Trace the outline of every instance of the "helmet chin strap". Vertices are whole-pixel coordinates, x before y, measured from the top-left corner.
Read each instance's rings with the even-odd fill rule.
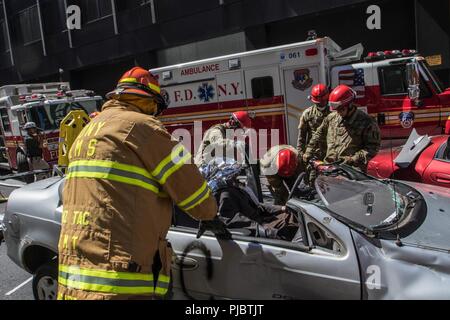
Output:
[[[324,111],[327,107],[327,105],[323,106],[319,104],[317,104],[317,108],[321,111]]]

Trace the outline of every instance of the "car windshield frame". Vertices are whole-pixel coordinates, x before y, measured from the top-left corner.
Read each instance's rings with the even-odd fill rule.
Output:
[[[445,87],[425,60],[419,60],[419,66],[423,74],[430,78],[433,87],[436,91],[437,95],[445,91]]]

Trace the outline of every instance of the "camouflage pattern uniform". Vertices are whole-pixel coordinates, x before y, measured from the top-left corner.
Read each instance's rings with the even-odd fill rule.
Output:
[[[330,163],[350,157],[346,162],[354,167],[366,172],[368,163],[379,151],[381,142],[380,135],[380,130],[377,124],[369,115],[358,109],[348,118],[344,119],[336,112],[332,112],[328,117],[324,119],[323,123],[313,135],[310,144],[307,148],[305,154],[311,158],[318,146],[325,142],[327,145],[327,152],[324,161]]]
[[[213,126],[205,132],[204,137],[200,146],[195,156],[194,161],[197,166],[201,166],[207,164],[216,157],[215,151],[222,150],[222,157],[230,154],[234,155],[234,151],[235,145],[234,140],[228,139],[226,137],[226,132],[229,128],[223,124],[218,124]]]
[[[315,104],[309,108],[305,110],[300,120],[299,127],[298,126],[299,132],[297,144],[297,148],[299,153],[299,162],[302,163],[302,158],[311,139],[313,134],[319,128],[323,121],[330,113],[329,107],[322,111]],[[302,164],[302,168],[307,171],[304,182],[308,184],[315,180],[315,171],[310,168],[308,164]],[[325,157],[327,146],[324,140],[313,152],[316,157],[321,160]]]

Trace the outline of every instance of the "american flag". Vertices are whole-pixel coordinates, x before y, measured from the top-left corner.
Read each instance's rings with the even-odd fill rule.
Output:
[[[361,68],[357,69],[351,69],[343,70],[339,72],[339,84],[344,84],[351,87],[352,89],[356,91],[357,95],[357,98],[363,98],[365,95],[365,89],[364,70]]]

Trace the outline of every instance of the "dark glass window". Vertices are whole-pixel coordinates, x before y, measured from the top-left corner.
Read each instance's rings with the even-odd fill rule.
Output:
[[[9,47],[8,43],[7,34],[6,24],[5,20],[1,20],[0,23],[0,52],[2,52],[9,51]]]
[[[40,2],[44,33],[46,35],[54,35],[59,33],[67,29],[66,24],[66,15],[63,1],[47,0],[41,0]]]
[[[1,110],[0,108],[0,114],[2,125],[5,133],[6,132],[11,132],[11,127],[9,118],[8,114],[7,109],[2,108]]]
[[[397,94],[402,95],[406,95],[408,92],[408,86],[406,80],[406,72],[405,65],[399,65],[395,66],[389,66],[380,68],[380,75],[381,95],[393,95]]]
[[[111,0],[83,0],[81,8],[85,21],[88,22],[96,20],[112,14]]]
[[[403,64],[393,66],[381,67],[379,71],[380,79],[381,95],[408,95],[408,86],[406,74],[406,66]],[[426,98],[431,96],[431,92],[429,88],[422,75],[420,75],[420,98]]]
[[[254,99],[268,98],[274,96],[274,92],[273,79],[270,75],[265,77],[261,77],[252,79],[251,81],[252,91],[252,95]]]
[[[37,41],[41,39],[39,20],[37,6],[32,6],[22,11],[18,14],[18,18],[19,26],[21,32],[22,38],[23,43],[26,44]]]
[[[116,0],[116,5],[117,11],[124,11],[141,7],[147,5],[151,4],[151,0]]]

